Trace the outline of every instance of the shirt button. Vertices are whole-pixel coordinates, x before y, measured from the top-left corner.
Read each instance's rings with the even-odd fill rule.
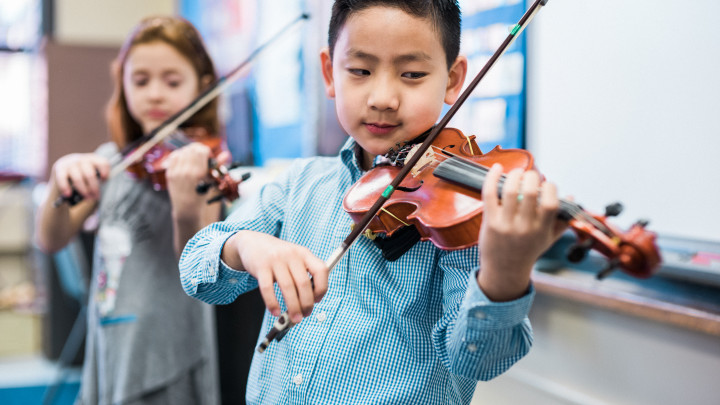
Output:
[[[482,311],[478,310],[474,312],[473,316],[477,319],[484,319],[486,318],[486,314]]]
[[[467,350],[470,352],[476,352],[478,348],[477,349],[477,345],[471,343],[467,345]]]
[[[239,281],[235,278],[231,278],[227,281],[231,284],[237,284],[238,282]]]
[[[294,376],[292,381],[298,386],[302,384],[303,382],[302,374],[297,374],[299,375]]]
[[[327,316],[325,312],[323,311],[322,311],[315,315],[316,320],[321,323],[322,322],[327,319]]]

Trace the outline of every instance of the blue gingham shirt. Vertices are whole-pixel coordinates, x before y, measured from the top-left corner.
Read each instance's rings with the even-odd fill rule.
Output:
[[[478,380],[488,380],[502,373],[528,352],[532,342],[532,331],[527,316],[534,294],[532,286],[525,296],[512,302],[491,303],[476,283],[477,251],[476,247],[452,252],[439,250],[430,242],[419,242],[394,263],[384,260],[379,249],[365,237],[360,237],[330,273],[328,292],[309,317],[293,327],[280,342],[274,341],[265,352],[254,356],[248,380],[247,401],[254,404],[469,404]],[[180,260],[181,281],[188,294],[211,304],[229,304],[242,293],[257,287],[257,281],[246,272],[231,269],[220,260],[221,250],[226,240],[240,229],[264,232],[305,247],[324,260],[339,246],[349,232],[352,221],[341,205],[347,189],[363,175],[355,156],[355,143],[350,138],[337,157],[299,159],[277,180],[264,186],[255,198],[247,201],[225,220],[206,227],[189,241]],[[277,319],[266,311],[259,342]],[[281,295],[276,286],[276,294],[284,308]]]

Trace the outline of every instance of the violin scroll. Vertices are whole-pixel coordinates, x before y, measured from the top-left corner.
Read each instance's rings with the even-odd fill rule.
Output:
[[[196,192],[199,194],[206,194],[214,185],[221,193],[207,200],[208,205],[225,199],[228,201],[233,201],[239,197],[239,184],[248,179],[251,175],[249,172],[243,173],[237,181],[230,173],[233,169],[242,166],[238,163],[234,163],[227,167],[222,165],[218,165],[215,159],[211,158],[209,162],[211,181],[203,181],[196,186]]]

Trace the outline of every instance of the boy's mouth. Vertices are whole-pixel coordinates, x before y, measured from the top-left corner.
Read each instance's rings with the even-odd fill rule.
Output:
[[[381,135],[389,133],[400,125],[396,125],[385,123],[365,123],[365,127],[366,127],[368,131],[374,134]]]

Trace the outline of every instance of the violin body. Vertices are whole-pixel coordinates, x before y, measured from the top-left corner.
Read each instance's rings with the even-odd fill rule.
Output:
[[[531,153],[521,149],[502,149],[498,147],[483,155],[472,136],[467,137],[458,129],[444,128],[426,151],[366,227],[372,232],[392,236],[394,232],[406,226],[415,226],[422,240],[429,240],[443,250],[463,249],[477,244],[482,220],[483,206],[481,189],[484,175],[493,164],[501,163],[505,174],[516,168],[536,171]],[[645,229],[647,222],[639,221],[623,232],[608,222],[607,217],[619,213],[619,204],[615,204],[617,212],[603,216],[590,214],[572,201],[561,200],[559,216],[568,221],[568,226],[578,235],[578,241],[568,254],[568,259],[575,262],[582,260],[592,248],[609,259],[607,267],[598,274],[598,278],[603,278],[617,267],[636,278],[649,278],[662,262],[656,242],[656,234]],[[355,223],[359,223],[401,169],[403,161],[398,164],[378,166],[367,172],[346,194],[343,206]],[[410,149],[406,160],[414,152]]]
[[[488,167],[497,162],[502,164],[506,173],[516,168],[527,170],[534,170],[534,160],[530,153],[521,149],[504,149],[497,147],[484,155],[475,141],[475,136],[466,137],[461,131],[453,128],[445,128],[439,134],[426,154],[403,181],[368,227],[371,232],[390,236],[399,229],[408,225],[414,225],[418,230],[422,240],[429,240],[443,250],[454,250],[466,248],[477,244],[479,230],[482,222],[483,204],[481,193],[443,180],[433,175],[433,171],[441,157],[441,151],[465,158]],[[343,207],[357,224],[400,170],[400,166],[377,166],[368,172],[348,191],[343,202]]]
[[[209,134],[206,129],[199,127],[192,127],[178,130],[175,135],[168,138],[163,142],[153,146],[143,155],[143,159],[128,166],[126,170],[133,178],[140,180],[148,179],[152,185],[153,189],[157,191],[164,190],[167,186],[165,174],[164,160],[174,151],[192,142],[198,142],[208,146],[211,150],[211,156],[215,157],[221,152],[227,149],[221,137]]]

